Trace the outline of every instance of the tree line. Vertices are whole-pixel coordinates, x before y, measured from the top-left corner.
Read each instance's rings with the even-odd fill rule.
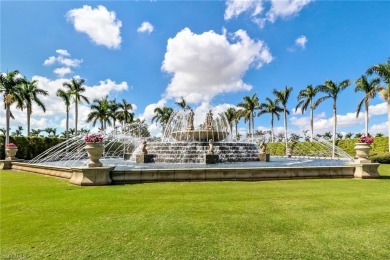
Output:
[[[118,103],[115,98],[111,100],[106,96],[100,99],[94,99],[92,102],[83,94],[86,90],[84,86],[85,80],[73,78],[69,81],[63,83],[63,88],[58,89],[56,94],[64,102],[66,110],[66,129],[64,133],[65,138],[69,138],[69,135],[76,135],[86,130],[78,130],[78,110],[79,104],[84,103],[90,104],[91,111],[88,115],[86,121],[94,126],[99,122],[101,131],[110,126],[116,127],[116,121],[123,125],[138,122],[145,125],[145,122],[135,118],[132,105],[124,99]],[[266,97],[262,103],[256,93],[251,96],[244,96],[242,101],[235,108],[231,107],[225,112],[230,128],[231,135],[235,124],[235,135],[238,136],[238,123],[242,118],[248,125],[248,135],[252,137],[255,133],[255,118],[265,114],[271,114],[270,126],[271,142],[275,142],[274,127],[274,120],[279,120],[283,114],[284,130],[284,138],[287,149],[288,135],[287,115],[291,112],[286,108],[294,87],[288,86],[282,89],[273,89],[273,97]],[[45,112],[46,108],[40,97],[49,95],[47,91],[38,87],[36,80],[29,81],[26,77],[22,77],[17,70],[11,72],[0,74],[0,92],[3,96],[6,113],[6,143],[9,143],[9,122],[13,115],[10,109],[11,104],[16,103],[17,109],[26,110],[27,116],[27,136],[36,135],[38,130],[30,131],[30,120],[34,103]],[[351,81],[347,79],[340,82],[328,80],[317,86],[309,85],[304,89],[300,90],[297,99],[296,111],[300,110],[302,114],[309,111],[310,117],[310,140],[314,139],[314,110],[326,100],[332,100],[333,116],[333,130],[332,137],[334,146],[337,136],[337,101],[341,92],[351,85]],[[368,130],[369,122],[368,113],[370,101],[379,93],[388,105],[388,117],[390,122],[390,57],[386,63],[375,65],[368,68],[364,75],[355,80],[355,92],[363,92],[364,96],[356,106],[356,118],[364,106],[365,122],[365,135],[369,135]],[[169,106],[155,108],[152,122],[161,123],[163,132],[173,111]],[[69,128],[69,121],[70,107],[73,102],[75,108],[74,115],[74,128]],[[183,96],[176,104],[184,110],[191,109]],[[51,128],[44,130],[50,134],[57,135]],[[380,85],[381,80],[385,83],[386,87]],[[388,129],[390,137],[390,124]],[[151,134],[145,133],[145,137]],[[378,77],[373,77],[374,73]]]

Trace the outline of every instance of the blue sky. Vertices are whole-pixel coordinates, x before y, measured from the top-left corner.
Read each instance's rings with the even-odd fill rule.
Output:
[[[257,93],[262,103],[266,97],[273,98],[272,90],[290,86],[294,89],[288,105],[292,113],[297,103],[296,98],[299,91],[310,84],[316,86],[328,79],[338,82],[348,78],[353,82],[358,78],[372,65],[385,62],[390,55],[390,1],[266,1],[106,1],[83,2],[79,1],[1,1],[1,73],[17,69],[30,79],[36,79],[41,87],[49,90],[50,96],[44,99],[48,111],[44,113],[33,107],[32,128],[56,127],[60,133],[65,127],[65,107],[55,95],[56,90],[72,77],[80,77],[86,80],[87,94],[90,99],[99,98],[106,95],[119,101],[123,98],[136,105],[136,115],[150,121],[156,106],[166,105],[175,107],[174,101],[183,95],[196,110],[195,114],[201,114],[210,108],[221,111],[242,101],[243,96]],[[354,92],[354,84],[342,92],[338,101],[338,132],[363,132],[364,126],[363,112],[356,120],[354,111],[363,94]],[[377,96],[371,103],[370,133],[387,132],[386,104]],[[315,133],[321,133],[332,130],[331,100],[320,105],[315,111]],[[309,128],[308,114],[291,114],[289,118],[289,129],[297,133]],[[12,128],[26,125],[25,112],[13,109],[16,119],[11,121]],[[259,129],[269,129],[270,117],[265,115],[256,119],[255,127]],[[92,129],[83,121],[88,113],[88,106],[82,106],[80,122],[81,126]],[[1,126],[5,127],[5,111],[0,110]],[[150,130],[155,134],[159,133],[159,126],[151,125]],[[281,119],[275,125],[280,128],[284,125]],[[74,125],[72,112],[70,126]],[[243,121],[239,127],[247,128]]]

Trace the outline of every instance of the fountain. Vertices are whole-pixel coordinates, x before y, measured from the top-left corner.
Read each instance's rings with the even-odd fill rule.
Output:
[[[349,165],[354,159],[336,146],[336,157],[332,157],[332,146],[329,142],[323,141],[292,143],[290,156],[269,156],[267,152],[274,153],[268,149],[263,139],[245,137],[239,140],[232,137],[227,119],[223,113],[215,114],[211,111],[204,115],[195,115],[192,110],[186,111],[180,110],[173,113],[161,138],[143,138],[139,136],[141,125],[137,124],[132,124],[104,133],[104,152],[100,160],[104,167],[99,168],[86,168],[88,159],[85,147],[84,136],[76,136],[48,150],[27,163],[13,162],[11,168],[21,170],[57,176],[71,179],[70,182],[79,185],[106,185],[110,183],[133,183],[163,181],[195,181],[218,180],[259,180],[305,178],[329,178],[338,177],[349,178],[358,177],[355,172],[366,171],[362,165]],[[369,172],[374,172],[365,176],[374,177],[380,176],[374,171],[379,166],[371,163]]]

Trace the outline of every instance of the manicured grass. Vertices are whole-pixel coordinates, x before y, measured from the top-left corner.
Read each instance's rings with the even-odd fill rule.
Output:
[[[339,179],[271,181],[265,182],[205,182],[159,183],[97,187],[80,187],[69,184],[67,180],[21,172],[1,171],[1,259],[44,259],[209,259],[390,259],[390,178],[374,180]],[[381,173],[390,177],[390,166],[381,165]]]

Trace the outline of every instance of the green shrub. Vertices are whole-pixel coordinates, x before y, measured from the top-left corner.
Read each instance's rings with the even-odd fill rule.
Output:
[[[384,164],[390,164],[390,153],[387,152],[387,153],[378,154],[370,156],[370,158],[369,159],[373,162]]]
[[[44,137],[36,137],[14,136],[10,136],[10,142],[15,143],[18,147],[18,151],[16,155],[17,159],[22,159],[29,160],[33,158],[47,150],[52,147],[66,140],[66,139],[62,138]],[[0,135],[0,158],[3,159],[5,158],[5,136]]]

